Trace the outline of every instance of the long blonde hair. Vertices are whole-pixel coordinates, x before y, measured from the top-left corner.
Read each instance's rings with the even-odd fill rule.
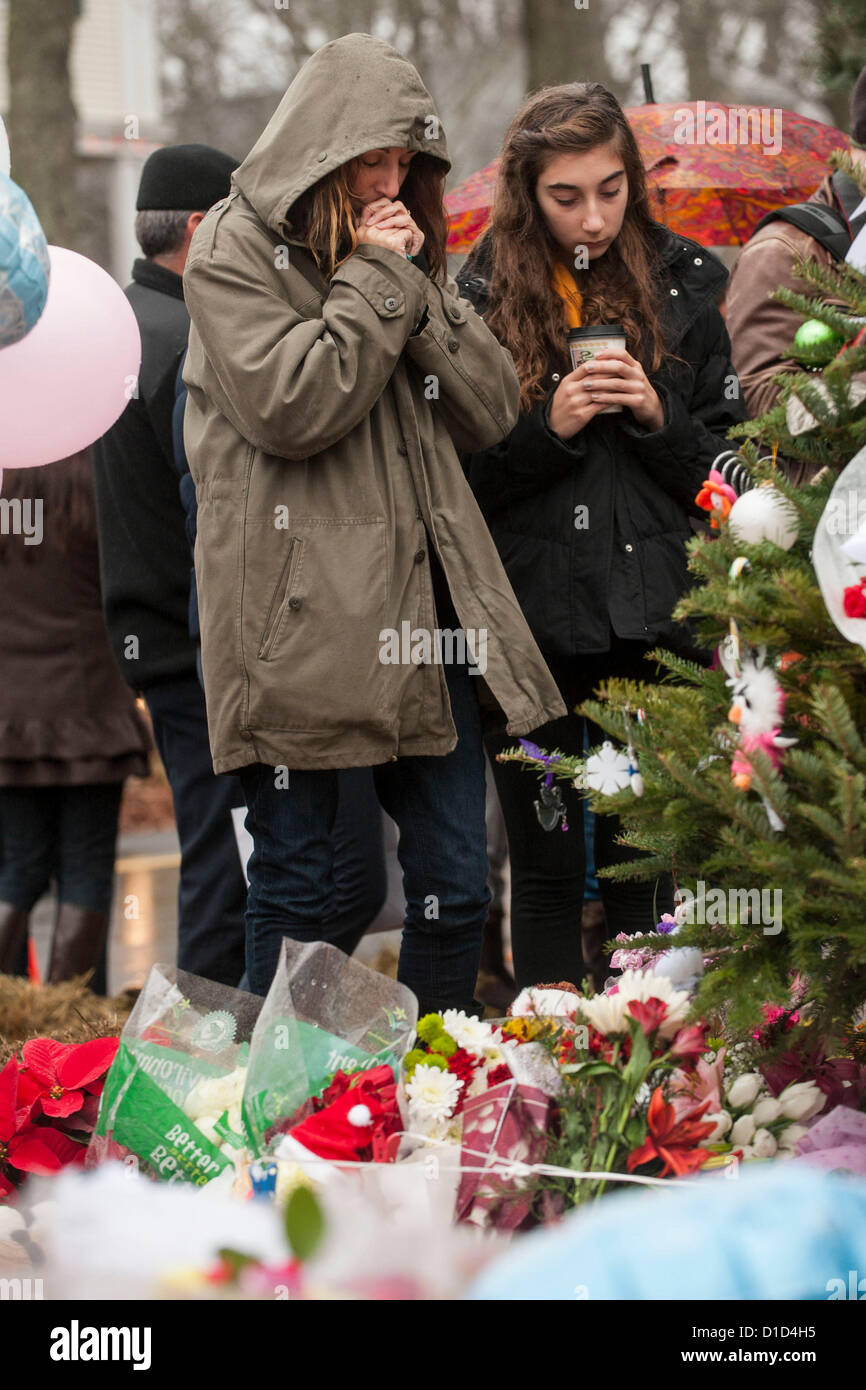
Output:
[[[358,245],[352,187],[360,161],[359,156],[338,167],[305,191],[293,206],[291,216],[314,256],[319,272],[329,280],[338,268],[352,253]],[[400,189],[399,198],[406,206],[425,237],[424,248],[431,278],[440,281],[445,279],[447,226],[443,199],[446,174],[440,160],[418,152],[412,160]]]

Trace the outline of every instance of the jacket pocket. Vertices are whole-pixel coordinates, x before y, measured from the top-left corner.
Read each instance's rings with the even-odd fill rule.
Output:
[[[261,636],[258,652],[259,660],[270,660],[278,641],[294,586],[298,575],[304,542],[300,537],[292,537],[278,580],[273,592]]]

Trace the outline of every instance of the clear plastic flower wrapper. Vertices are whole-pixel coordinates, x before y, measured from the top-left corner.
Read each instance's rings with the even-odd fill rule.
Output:
[[[414,1036],[418,1002],[410,989],[346,956],[340,949],[322,942],[304,943],[285,938],[277,970],[252,1035],[243,1104],[245,1128],[259,1152],[274,1138],[305,1118],[301,1109],[310,1098],[319,1096],[338,1072],[351,1074],[387,1065],[396,1079],[404,1053]]]
[[[134,1158],[142,1172],[158,1180],[205,1185],[233,1166],[236,1155],[250,1148],[250,1138],[244,1129],[241,1106],[252,1033],[263,1002],[260,997],[186,973],[172,966],[156,964],[151,972],[121,1035],[120,1046],[104,1085],[97,1122],[87,1155],[87,1167],[109,1158]]]

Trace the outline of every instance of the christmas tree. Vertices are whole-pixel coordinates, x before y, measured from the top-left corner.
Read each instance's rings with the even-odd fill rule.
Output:
[[[866,443],[866,343],[866,277],[844,263],[827,270],[808,260],[797,269],[815,293],[804,297],[780,291],[778,296],[806,320],[789,355],[805,369],[779,375],[780,400],[764,417],[733,430],[752,489],[734,501],[708,479],[715,532],[690,541],[690,567],[697,581],[674,615],[690,622],[713,666],[692,663],[667,652],[652,653],[666,671],[660,684],[611,680],[582,711],[628,751],[618,791],[605,795],[582,760],[526,745],[503,756],[542,773],[549,788],[557,778],[580,779],[596,812],[620,815],[626,843],[643,854],[606,872],[616,878],[651,879],[670,871],[683,900],[677,945],[699,947],[705,967],[696,1005],[706,1015],[723,1021],[728,1035],[748,1036],[769,1015],[801,1018],[828,1048],[852,1036],[851,1021],[866,1000],[866,650],[866,617],[851,616],[845,636],[829,613],[812,560],[813,540],[841,471]],[[833,497],[840,545],[866,521],[866,487],[849,497],[837,487]],[[811,483],[796,488],[777,465],[778,456],[807,461],[821,470]],[[670,939],[650,932],[629,942],[636,947],[668,948]],[[863,586],[844,605],[854,615]]]

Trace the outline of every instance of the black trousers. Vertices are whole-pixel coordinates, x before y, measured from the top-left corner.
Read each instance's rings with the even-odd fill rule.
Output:
[[[116,839],[123,782],[71,786],[0,787],[0,900],[29,912],[54,881],[59,902],[109,915],[111,909]],[[91,984],[94,993],[106,993],[106,947],[102,949]],[[13,973],[27,975],[27,942],[23,942]]]
[[[181,855],[178,901],[178,967],[219,983],[237,987],[244,973],[246,888],[231,816],[232,807],[245,805],[238,778],[214,774],[209,743],[204,693],[194,673],[185,678],[157,683],[143,692],[151,716],[154,738],[171,787]]]
[[[583,815],[584,795],[565,781],[557,782],[566,806],[569,831],[542,829],[533,806],[538,796],[539,778],[516,764],[497,763],[495,754],[517,744],[515,737],[497,735],[486,739],[506,826],[511,867],[511,929],[515,974],[519,987],[567,980],[579,985],[584,973],[581,946],[581,922],[586,870]],[[589,698],[604,679],[616,676],[646,681],[655,679],[658,669],[644,658],[647,648],[641,643],[624,641],[611,634],[611,648],[607,653],[564,660],[546,658],[569,710]],[[602,877],[598,879],[607,920],[608,936],[651,930],[663,911],[673,911],[673,883],[668,874],[657,881],[616,883]],[[590,745],[597,746],[606,734],[573,712],[534,731],[530,738],[544,749],[582,756],[586,722]],[[595,820],[595,861],[597,869],[635,859],[636,852],[614,842],[622,827],[617,817],[596,815]]]

